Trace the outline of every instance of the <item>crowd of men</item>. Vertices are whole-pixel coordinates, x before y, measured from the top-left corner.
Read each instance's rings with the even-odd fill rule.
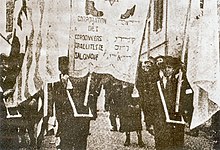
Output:
[[[139,96],[143,98],[144,108],[144,113],[146,117],[145,121],[148,122],[147,127],[151,132],[151,126],[153,125],[155,136],[155,145],[156,149],[182,149],[184,145],[184,130],[185,124],[180,122],[182,121],[186,122],[190,124],[193,110],[193,91],[190,86],[186,78],[184,66],[182,62],[178,58],[174,58],[170,56],[160,56],[155,58],[156,60],[155,65],[149,65],[154,63],[149,62],[143,65],[144,71],[141,73],[149,72],[147,76],[143,75],[145,82],[143,87],[143,83],[140,78],[138,85],[137,83],[137,87],[141,92]],[[180,88],[179,93],[177,92]]]
[[[94,73],[88,73],[86,76],[79,78],[69,76],[68,71],[68,57],[59,57],[60,81],[51,84],[50,90],[52,102],[50,104],[55,106],[56,117],[58,124],[58,130],[55,137],[60,137],[60,143],[57,147],[58,149],[69,150],[67,149],[84,150],[87,148],[87,138],[90,134],[90,121],[97,119],[97,99],[103,86],[105,93],[105,110],[110,112],[109,118],[112,126],[111,131],[117,131],[125,133],[126,138],[124,146],[129,146],[131,141],[130,136],[130,132],[137,132],[138,146],[142,147],[146,146],[142,140],[142,131],[141,112],[143,111],[146,129],[150,134],[154,135],[156,150],[162,150],[183,149],[184,145],[184,129],[186,125],[191,123],[193,108],[193,92],[186,78],[186,68],[179,58],[168,56],[159,56],[155,58],[151,57],[146,61],[140,62],[138,69],[138,76],[135,84],[122,81],[115,78],[111,75],[106,75]],[[0,134],[1,148],[6,149],[14,148],[17,146],[10,143],[8,137],[12,131],[22,136],[28,131],[30,139],[29,149],[40,149],[44,134],[44,130],[46,129],[49,116],[55,114],[49,113],[43,120],[43,127],[37,139],[34,135],[34,126],[41,119],[43,111],[37,109],[38,99],[44,97],[42,90],[31,96],[17,107],[22,115],[22,119],[26,121],[23,125],[16,128],[11,128],[7,121],[7,109],[5,105],[5,101],[13,92],[12,87],[5,87],[8,85],[5,81],[9,75],[7,73],[8,68],[7,61],[9,58],[1,54],[1,70],[4,74],[1,73],[1,103]],[[116,117],[120,119],[120,127],[117,126]],[[134,95],[135,87],[138,91],[138,96]],[[17,71],[20,69],[20,65],[18,65]],[[217,133],[219,136],[219,129]]]
[[[141,138],[141,117],[140,108],[142,109],[147,131],[155,137],[155,146],[157,150],[172,149],[181,149],[184,145],[184,131],[185,123],[190,124],[193,110],[193,92],[186,78],[184,65],[179,59],[169,56],[159,56],[155,58],[151,58],[147,61],[140,62],[138,70],[138,75],[136,85],[139,95],[138,99],[132,96],[134,85],[129,85],[131,86],[130,90],[123,90],[124,83],[116,80],[109,84],[113,86],[106,85],[106,106],[110,113],[110,119],[112,127],[112,131],[116,131],[118,127],[116,125],[116,117],[120,118],[120,127],[119,131],[126,132],[126,140],[124,145],[126,146],[130,145],[130,137],[129,132],[136,131],[138,136],[138,145],[141,147],[145,146]],[[178,102],[176,99],[178,93],[179,94],[179,98]],[[180,89],[179,93],[177,91],[178,87]],[[111,91],[107,89],[111,87]]]

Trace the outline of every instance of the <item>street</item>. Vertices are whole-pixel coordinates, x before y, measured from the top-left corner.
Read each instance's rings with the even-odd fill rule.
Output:
[[[143,122],[143,127],[144,127],[142,132],[143,134],[143,140],[146,145],[145,148],[139,148],[137,144],[137,139],[136,134],[135,132],[131,133],[131,145],[128,147],[124,147],[125,135],[125,134],[118,132],[114,132],[110,131],[110,122],[108,118],[109,113],[101,111],[98,113],[98,117],[96,121],[91,121],[91,126],[90,130],[91,134],[88,138],[88,147],[87,145],[88,150],[141,150],[145,149],[150,150],[154,150],[154,137],[151,135],[145,130],[144,124]],[[184,149],[189,150],[211,150],[213,144],[210,138],[206,136],[204,132],[200,131],[199,135],[198,137],[194,137],[186,135],[185,138],[185,145]],[[45,140],[44,140],[42,149],[45,150],[55,150],[55,144],[56,140],[54,136],[45,136]]]
[[[98,99],[98,103],[97,106],[99,111],[98,112],[98,116],[96,120],[90,122],[90,131],[91,135],[89,135],[87,145],[87,149],[90,150],[145,150],[154,150],[154,136],[153,136],[146,131],[144,121],[142,121],[143,127],[143,132],[142,130],[143,138],[143,142],[145,143],[145,147],[143,148],[138,147],[137,142],[137,137],[135,132],[131,133],[131,144],[128,148],[124,146],[125,138],[125,133],[115,132],[110,131],[111,127],[109,117],[108,119],[109,113],[110,112],[105,112],[104,109],[104,94],[105,96],[104,90],[102,90]],[[212,141],[210,136],[206,135],[208,134],[202,131],[199,131],[199,135],[198,137],[194,137],[186,135],[185,136],[185,143],[184,150],[212,150],[213,145],[213,141]],[[56,150],[56,144],[57,140],[54,136],[45,136],[42,147],[42,150]],[[119,120],[117,120],[118,127],[119,129]]]

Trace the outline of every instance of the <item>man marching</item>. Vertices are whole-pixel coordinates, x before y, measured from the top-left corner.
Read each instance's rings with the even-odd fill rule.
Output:
[[[72,150],[73,148],[76,150],[86,150],[87,144],[87,138],[89,134],[90,121],[93,117],[92,112],[88,105],[89,103],[85,101],[85,91],[87,91],[88,85],[87,87],[89,81],[87,79],[92,76],[89,74],[84,77],[80,78],[73,78],[68,75],[68,61],[69,63],[68,57],[59,57],[59,70],[61,71],[60,78],[61,78],[59,82],[54,83],[53,94],[53,99],[55,102],[56,111],[56,115],[58,122],[59,127],[57,136],[60,136],[60,140],[61,140],[59,148],[65,150]],[[88,100],[88,96],[87,98],[86,100]]]
[[[159,71],[159,78],[152,86],[153,89],[151,98],[155,102],[154,109],[155,118],[154,122],[155,138],[155,146],[157,150],[171,150],[182,149],[184,145],[184,132],[185,122],[190,123],[193,109],[192,101],[193,99],[193,92],[187,80],[185,74],[181,75],[179,71],[181,69],[182,71],[182,63],[176,58],[169,56],[165,56],[164,61]],[[177,95],[179,95],[179,101]],[[179,88],[179,93],[177,92]]]

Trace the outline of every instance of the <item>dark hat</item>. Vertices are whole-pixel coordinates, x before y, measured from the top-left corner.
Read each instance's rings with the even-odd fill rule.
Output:
[[[59,69],[61,72],[61,73],[65,74],[69,73],[68,72],[69,58],[66,56],[61,56],[63,57],[59,57],[58,64],[59,62]]]
[[[151,61],[143,61],[142,63],[147,65],[148,66],[152,66],[153,64],[153,62]]]
[[[66,56],[63,56],[59,57],[59,64],[62,64],[60,63],[64,64],[68,64],[69,62],[69,58]]]
[[[167,65],[172,66],[176,71],[176,69],[180,69],[183,63],[181,62],[179,58],[177,58],[170,56],[165,56],[164,59],[164,67],[169,66]]]
[[[149,56],[148,60],[149,59],[156,59],[152,56]]]

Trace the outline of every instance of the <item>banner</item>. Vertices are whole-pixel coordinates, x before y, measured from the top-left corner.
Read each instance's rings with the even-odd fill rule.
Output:
[[[0,17],[1,15],[0,22],[0,44],[1,42],[0,47],[0,54],[3,53],[7,55],[8,56],[9,56],[11,47],[10,43],[11,42],[6,40],[8,40],[7,37],[8,36],[10,32],[7,33],[6,30],[6,22],[7,24],[6,19],[6,0],[1,0],[0,3],[1,8],[0,11]]]
[[[72,8],[73,12],[71,18],[72,25],[71,26],[71,45],[69,50],[70,62],[70,72],[73,76],[80,77],[85,76],[88,72],[105,73],[111,74],[118,79],[132,83],[134,83],[141,42],[142,41],[147,12],[148,4],[145,0],[132,0],[128,1],[124,0],[102,0],[104,1],[96,0],[83,0],[81,1],[73,1]]]
[[[15,87],[14,98],[14,106],[18,104],[37,93],[39,90],[43,89],[44,93],[44,99],[40,99],[38,102],[38,109],[43,108],[43,117],[48,115],[48,107],[50,107],[48,103],[48,88],[47,84],[50,83],[55,82],[59,80],[58,59],[59,56],[67,55],[69,39],[69,21],[61,18],[67,18],[70,16],[70,12],[68,11],[70,7],[69,1],[64,3],[62,0],[34,0],[28,1],[24,0],[22,1],[16,1],[15,6],[15,11],[14,15],[15,19],[14,27],[18,33],[18,37],[21,42],[22,46],[20,51],[25,53],[25,54],[21,71],[17,78]],[[41,123],[38,124],[37,135],[39,135],[41,128],[42,119],[41,118]],[[63,29],[60,25],[62,21]],[[60,12],[64,10],[64,14]]]
[[[69,29],[70,21],[61,18],[65,16],[70,16],[70,12],[68,11],[70,7],[70,3],[62,3],[62,6],[60,0],[46,0],[40,0],[34,1],[19,1],[15,3],[15,11],[14,16],[15,20],[14,27],[18,33],[18,37],[21,42],[21,52],[25,52],[24,59],[20,75],[17,78],[17,83],[15,87],[16,90],[14,96],[16,103],[26,100],[29,96],[33,95],[47,83],[55,82],[59,80],[58,59],[59,56],[67,55],[69,39]],[[60,21],[62,21],[64,28],[61,28]],[[66,9],[65,13],[60,13],[60,11]],[[62,35],[61,31],[65,31]],[[64,40],[65,42],[60,42]]]
[[[220,67],[219,58],[219,34],[218,27],[217,4],[217,0],[204,1],[204,9],[199,6],[199,0],[196,1],[192,1],[191,17],[189,29],[189,38],[188,53],[187,72],[187,76],[190,83],[194,91],[194,111],[192,119],[191,128],[194,128],[204,123],[209,119],[210,119],[213,114],[219,110],[220,106],[220,74],[219,65]]]

